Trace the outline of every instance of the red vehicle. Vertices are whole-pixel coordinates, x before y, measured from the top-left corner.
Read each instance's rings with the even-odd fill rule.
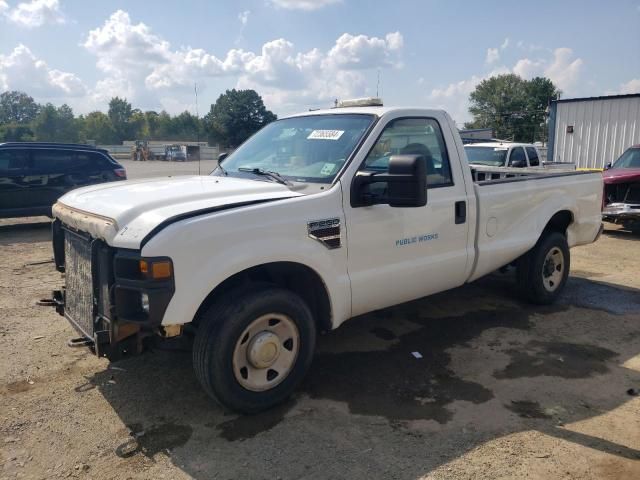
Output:
[[[608,164],[603,174],[605,188],[603,200],[604,204],[603,213],[603,219],[609,221],[622,224],[629,229],[640,231],[640,145],[634,145],[628,149],[612,164]]]

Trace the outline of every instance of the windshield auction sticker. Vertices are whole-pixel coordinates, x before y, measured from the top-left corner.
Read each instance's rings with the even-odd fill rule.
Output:
[[[345,132],[341,130],[313,130],[306,139],[334,140],[338,140],[342,135]]]

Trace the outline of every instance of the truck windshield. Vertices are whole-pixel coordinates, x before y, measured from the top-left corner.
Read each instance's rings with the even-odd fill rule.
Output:
[[[500,167],[505,165],[507,150],[508,149],[491,147],[481,147],[465,146],[465,150],[469,164],[483,165],[496,167]]]
[[[361,114],[327,114],[288,118],[270,123],[244,143],[222,163],[223,173],[220,168],[213,171],[211,175],[219,175],[225,173],[230,176],[249,177],[264,179],[269,178],[249,171],[257,169],[270,172],[275,172],[286,179],[296,182],[323,183],[331,183],[358,144],[360,140],[374,120],[374,116]]]
[[[640,168],[640,148],[631,148],[624,152],[623,154],[612,166],[613,169],[624,168]]]

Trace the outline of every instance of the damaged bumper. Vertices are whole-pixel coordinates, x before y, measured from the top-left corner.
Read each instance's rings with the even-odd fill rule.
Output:
[[[640,220],[640,203],[636,204],[624,203],[608,203],[603,209],[603,219],[610,221],[621,221]]]
[[[143,258],[138,251],[115,249],[85,233],[76,231],[56,220],[53,225],[53,248],[56,268],[65,274],[65,286],[60,290],[54,291],[51,299],[41,304],[53,306],[60,315],[64,316],[80,335],[80,339],[98,355],[107,357],[113,360],[120,358],[124,353],[141,353],[143,338],[162,332],[161,324],[168,305],[175,291],[173,274],[160,278],[152,278],[140,269],[140,265],[153,266],[156,261],[172,266],[169,258]]]

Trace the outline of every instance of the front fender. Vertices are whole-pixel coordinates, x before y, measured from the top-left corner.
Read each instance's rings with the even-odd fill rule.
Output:
[[[342,226],[341,231],[342,248],[330,249],[308,235],[307,223],[312,220],[321,220],[307,212],[323,212],[322,218],[339,218],[343,227],[344,223],[339,191],[333,190],[327,193],[242,208],[184,220],[171,225],[150,240],[143,249],[144,256],[164,255],[173,260],[176,290],[162,321],[162,325],[185,324],[193,320],[200,306],[210,293],[226,279],[249,268],[273,262],[291,262],[305,265],[317,273],[326,286],[330,301],[334,326],[349,318],[351,313],[351,289],[347,271],[346,234]]]

